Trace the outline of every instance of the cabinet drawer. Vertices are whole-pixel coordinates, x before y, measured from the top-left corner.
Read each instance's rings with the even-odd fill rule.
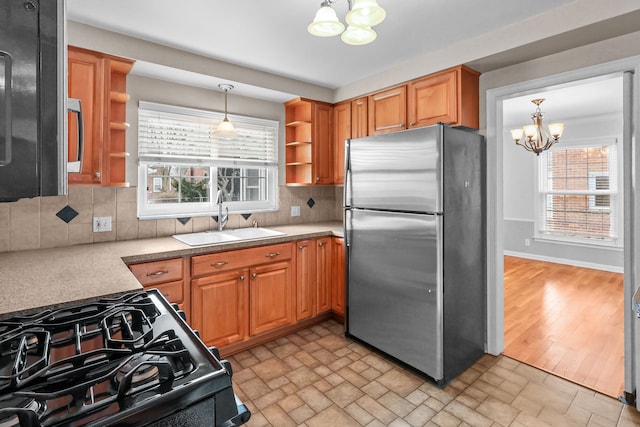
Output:
[[[183,281],[176,281],[145,287],[148,288],[155,288],[159,290],[167,300],[171,303],[176,303],[181,304],[184,300],[183,285]]]
[[[147,286],[162,283],[179,280],[183,279],[183,263],[181,258],[175,258],[166,260],[130,265],[130,269],[138,280],[143,286]]]
[[[205,255],[192,256],[192,276],[196,277],[239,268],[243,268],[275,261],[290,259],[292,255],[292,243],[285,243],[240,250],[223,252]]]

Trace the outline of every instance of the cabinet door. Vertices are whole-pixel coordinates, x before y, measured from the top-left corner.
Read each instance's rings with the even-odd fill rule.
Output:
[[[379,134],[401,130],[405,128],[406,120],[406,86],[401,86],[371,95],[368,98],[369,135]]]
[[[351,138],[351,120],[352,122],[351,102],[347,102],[336,105],[334,109],[334,184],[344,184],[344,152],[345,140]]]
[[[368,136],[368,118],[367,97],[363,97],[352,101],[351,106],[351,138],[359,138],[363,137]]]
[[[313,169],[314,183],[321,185],[331,184],[333,181],[333,146],[332,123],[333,107],[329,104],[314,102],[313,107],[312,139],[313,151]]]
[[[450,124],[455,124],[458,122],[457,83],[457,70],[446,71],[411,82],[408,86],[408,119],[410,128],[432,125],[440,122]]]
[[[338,314],[343,315],[345,314],[345,302],[346,298],[345,287],[345,257],[344,238],[334,238],[332,243],[333,251],[332,249],[333,255],[332,259],[333,263],[332,270],[333,275],[332,286],[332,310]]]
[[[297,278],[296,283],[296,316],[297,320],[313,317],[316,313],[315,307],[316,295],[316,242],[312,240],[297,241],[296,274]]]
[[[295,323],[294,295],[295,296],[293,268],[291,262],[278,262],[255,267],[250,270],[250,330],[250,335],[256,335],[284,325]]]
[[[331,301],[332,266],[331,237],[325,237],[316,239],[316,275],[315,279],[316,287],[316,309],[317,314],[330,311],[332,306]]]
[[[69,184],[85,184],[100,185],[104,183],[103,169],[105,124],[104,120],[105,90],[104,59],[86,52],[76,50],[70,47],[68,51],[68,97],[80,99],[83,111],[84,131],[84,148],[82,158],[82,168],[80,173],[70,173],[68,177]],[[70,160],[75,160],[78,154],[77,139],[77,118],[69,113],[68,122],[68,151]]]
[[[193,328],[200,331],[201,338],[206,344],[220,347],[243,340],[247,337],[247,294],[248,270],[238,270],[213,275],[193,280],[192,285],[192,319],[191,324]]]

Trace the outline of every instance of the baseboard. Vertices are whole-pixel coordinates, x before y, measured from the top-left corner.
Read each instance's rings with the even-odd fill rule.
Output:
[[[542,255],[505,250],[504,255],[534,260],[554,263],[574,266],[617,273],[624,273],[624,269],[621,267],[613,266],[609,265],[592,263],[568,259],[552,257]]]

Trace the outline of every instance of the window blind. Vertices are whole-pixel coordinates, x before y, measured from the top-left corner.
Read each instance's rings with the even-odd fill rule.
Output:
[[[221,113],[141,101],[139,107],[138,140],[138,150],[139,160],[143,162],[194,163],[213,166],[262,165],[269,166],[277,166],[278,121],[229,115],[229,119],[234,125],[237,135],[229,140],[216,137],[214,133],[216,126],[225,116]]]
[[[619,211],[617,146],[613,144],[550,150],[539,156],[539,186],[540,207],[538,220],[539,234],[562,237],[608,241],[615,241],[618,236],[618,219]]]

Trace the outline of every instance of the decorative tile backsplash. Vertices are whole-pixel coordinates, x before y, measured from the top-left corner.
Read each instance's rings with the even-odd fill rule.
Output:
[[[137,220],[136,188],[96,187],[70,187],[68,196],[41,197],[0,204],[0,252],[69,246],[79,244],[150,238],[215,229],[217,224],[211,216],[174,219]],[[279,211],[266,213],[262,212],[249,215],[230,214],[226,228],[250,227],[255,220],[260,227],[335,220],[342,220],[342,187],[279,187]],[[93,217],[112,217],[112,232],[93,233]],[[290,216],[291,206],[300,206],[300,216],[294,217]]]

